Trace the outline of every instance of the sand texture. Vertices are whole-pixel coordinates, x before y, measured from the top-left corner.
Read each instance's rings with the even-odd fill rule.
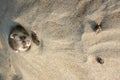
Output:
[[[120,80],[120,0],[0,0],[0,80]],[[10,30],[13,26],[18,23],[22,25],[27,29],[32,30],[37,33],[39,40],[41,41],[39,46],[36,46],[33,42],[31,48],[29,51],[21,53],[15,53],[9,46],[8,41],[8,37]],[[95,26],[100,23],[102,31],[96,34]]]

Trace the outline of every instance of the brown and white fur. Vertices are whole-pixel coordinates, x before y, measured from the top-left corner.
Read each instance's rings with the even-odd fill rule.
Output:
[[[15,52],[23,52],[29,50],[31,47],[32,40],[35,40],[36,41],[35,39],[33,39],[33,36],[31,36],[31,34],[26,29],[19,24],[17,25],[11,29],[11,32],[10,32],[8,41],[9,41],[9,44],[10,46]],[[39,40],[37,40],[38,42],[39,43]],[[34,37],[36,37],[34,36]],[[37,38],[36,38],[37,39]],[[39,45],[39,44],[38,45]]]

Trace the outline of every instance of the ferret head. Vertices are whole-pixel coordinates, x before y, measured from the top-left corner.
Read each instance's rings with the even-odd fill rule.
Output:
[[[19,33],[12,33],[10,36],[11,40],[12,40],[16,43],[12,43],[12,44],[16,44],[17,45],[13,46],[16,50],[16,52],[22,51],[26,51],[30,48],[31,44],[31,40],[29,36],[21,32],[17,32]]]

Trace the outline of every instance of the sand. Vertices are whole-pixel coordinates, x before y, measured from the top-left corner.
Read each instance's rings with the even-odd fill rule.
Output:
[[[0,80],[119,80],[120,78],[120,21],[120,0],[0,0]],[[36,46],[33,42],[31,48],[29,51],[22,53],[16,53],[9,47],[8,40],[8,35],[11,28],[17,23],[22,24],[26,29],[35,31],[37,33],[38,37],[41,42],[40,46]],[[102,30],[97,34],[93,29],[97,24],[101,24]],[[95,59],[99,57],[101,59]]]

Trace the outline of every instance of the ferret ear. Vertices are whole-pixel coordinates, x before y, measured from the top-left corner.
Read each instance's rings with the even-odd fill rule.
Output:
[[[13,34],[10,34],[10,38],[14,39],[14,38]]]
[[[10,38],[14,39],[17,34],[10,34]]]

